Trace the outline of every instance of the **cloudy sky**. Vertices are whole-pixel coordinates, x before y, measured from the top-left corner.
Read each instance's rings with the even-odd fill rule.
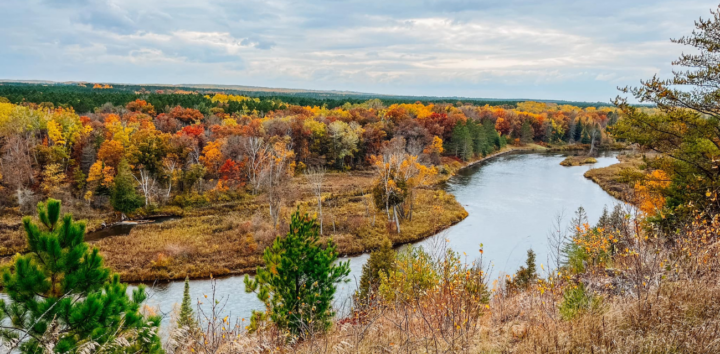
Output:
[[[709,9],[718,7],[718,0],[444,0],[160,0],[0,0],[0,46],[0,79],[183,84],[229,84],[273,87],[355,91],[393,94],[503,98],[522,98],[606,101],[617,94],[616,87],[635,83],[656,73],[666,77],[671,69],[669,63],[683,51],[681,46],[669,43],[669,38],[690,33],[695,19],[709,16]]]

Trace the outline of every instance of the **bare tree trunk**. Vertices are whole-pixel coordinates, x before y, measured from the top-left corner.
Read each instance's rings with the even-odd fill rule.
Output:
[[[323,235],[323,221],[322,204],[321,197],[318,197],[317,199],[318,203],[320,226],[320,235]]]
[[[393,208],[394,208],[394,211],[395,221],[398,235],[401,231],[400,226],[397,209],[397,208],[396,204]]]

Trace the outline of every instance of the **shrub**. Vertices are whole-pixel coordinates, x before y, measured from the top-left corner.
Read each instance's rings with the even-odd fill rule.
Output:
[[[395,269],[386,273],[379,273],[381,281],[379,288],[380,295],[386,300],[391,301],[397,298],[409,300],[419,298],[428,290],[436,286],[440,280],[430,255],[421,247],[415,246],[409,246],[397,254],[395,265]]]
[[[586,311],[594,311],[600,309],[601,299],[598,295],[588,294],[583,283],[579,283],[568,288],[563,293],[563,299],[559,306],[560,313],[563,319],[569,320]]]
[[[390,240],[385,238],[382,243],[381,247],[371,253],[367,263],[363,265],[358,296],[361,301],[367,299],[372,293],[376,291],[379,286],[381,273],[386,275],[390,272],[395,269],[395,252],[392,248],[392,244]]]

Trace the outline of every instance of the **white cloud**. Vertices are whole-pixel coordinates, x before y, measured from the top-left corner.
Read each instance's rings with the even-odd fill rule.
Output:
[[[74,0],[72,6],[37,0],[8,0],[0,4],[6,20],[0,24],[3,65],[0,69],[1,78],[72,80],[124,82],[209,83],[321,89],[345,89],[378,93],[603,100],[616,95],[616,86],[634,84],[656,72],[669,73],[669,62],[683,50],[666,39],[689,33],[693,20],[718,4],[700,0],[623,1],[609,0],[603,2],[551,0],[542,3],[526,0],[499,0],[436,2],[364,0],[329,1],[325,0],[240,0],[200,3],[188,0]]]

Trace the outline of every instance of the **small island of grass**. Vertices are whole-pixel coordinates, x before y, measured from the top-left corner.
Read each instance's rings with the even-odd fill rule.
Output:
[[[595,158],[587,156],[568,156],[567,158],[560,163],[560,165],[565,166],[578,166],[597,163],[597,161]]]

